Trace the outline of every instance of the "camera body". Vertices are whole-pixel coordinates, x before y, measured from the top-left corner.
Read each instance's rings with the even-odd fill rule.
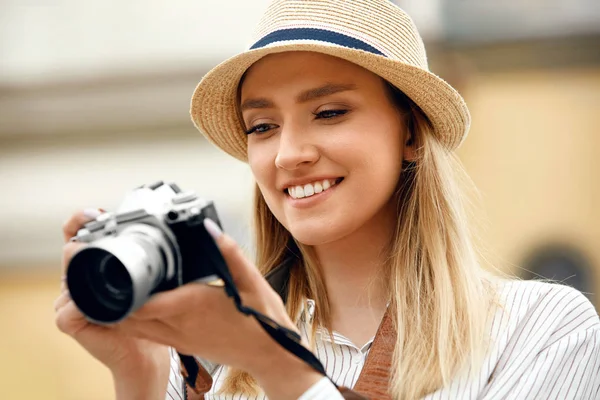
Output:
[[[223,260],[213,240],[204,227],[204,219],[209,218],[220,225],[214,204],[201,199],[194,192],[182,192],[177,185],[158,182],[150,185],[144,185],[130,192],[114,213],[106,213],[85,225],[72,240],[88,243],[73,256],[69,263],[66,280],[73,301],[88,320],[98,324],[112,324],[122,320],[145,303],[152,294],[173,289],[186,283],[198,281],[211,281],[217,279],[215,266]]]

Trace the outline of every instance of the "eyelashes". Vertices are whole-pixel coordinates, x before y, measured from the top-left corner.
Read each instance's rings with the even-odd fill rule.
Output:
[[[274,124],[259,124],[255,126],[246,131],[246,134],[249,135],[255,133],[264,133],[273,128],[275,128],[278,126]]]
[[[318,113],[313,113],[315,120],[329,120],[337,118],[347,114],[350,111],[346,109],[338,109],[334,110],[325,110]],[[254,134],[254,133],[259,134],[265,133],[269,131],[278,127],[278,125],[274,124],[266,124],[258,124],[252,127],[248,130],[246,132],[247,135]]]
[[[318,113],[312,113],[315,117],[315,119],[330,119],[347,114],[349,110],[341,109],[337,110],[325,110]]]

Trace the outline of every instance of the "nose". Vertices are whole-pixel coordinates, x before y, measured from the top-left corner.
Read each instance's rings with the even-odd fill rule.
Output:
[[[289,127],[281,131],[280,136],[278,152],[275,161],[276,167],[287,170],[295,170],[305,165],[307,166],[313,164],[319,160],[320,156],[318,149],[308,138],[308,133],[296,128]]]

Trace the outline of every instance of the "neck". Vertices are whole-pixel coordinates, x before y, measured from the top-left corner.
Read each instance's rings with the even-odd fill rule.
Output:
[[[386,250],[395,229],[396,219],[394,212],[382,212],[367,224],[351,234],[337,241],[313,247],[320,264],[328,295],[333,327],[335,330],[336,321],[343,326],[343,320],[352,319],[358,314],[362,314],[363,318],[372,319],[378,324],[385,311],[389,298],[384,265],[388,256]]]

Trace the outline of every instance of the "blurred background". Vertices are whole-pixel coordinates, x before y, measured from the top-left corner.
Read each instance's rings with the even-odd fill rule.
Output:
[[[269,0],[126,0],[80,1],[0,0],[0,381],[3,399],[109,399],[114,397],[109,373],[54,326],[53,301],[58,294],[60,278],[61,224],[75,210],[88,207],[114,208],[128,189],[160,179],[174,181],[216,202],[226,229],[245,247],[251,247],[249,228],[252,181],[248,167],[210,146],[192,126],[188,113],[190,95],[205,72],[222,60],[242,50]],[[459,152],[466,168],[482,193],[481,237],[490,250],[492,262],[505,271],[526,278],[539,275],[568,283],[587,293],[597,308],[600,302],[600,244],[600,9],[596,0],[506,0],[502,2],[474,0],[409,0],[397,2],[412,15],[426,41],[431,69],[455,86],[464,95],[474,119],[469,138]]]

